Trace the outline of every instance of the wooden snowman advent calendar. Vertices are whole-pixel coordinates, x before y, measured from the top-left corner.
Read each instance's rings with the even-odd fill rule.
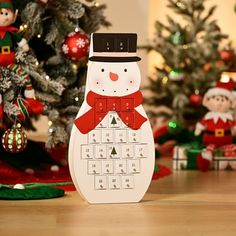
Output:
[[[155,157],[153,137],[151,127],[142,105],[143,96],[139,90],[141,81],[140,71],[137,62],[141,59],[136,55],[137,35],[132,33],[124,33],[120,34],[114,33],[95,33],[91,35],[90,52],[85,94],[85,100],[74,122],[72,130],[69,148],[69,163],[71,176],[76,187],[84,199],[91,203],[114,203],[137,202],[141,200],[150,184],[153,173]]]

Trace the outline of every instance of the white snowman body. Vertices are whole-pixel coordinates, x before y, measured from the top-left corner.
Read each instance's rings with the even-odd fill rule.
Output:
[[[155,158],[154,144],[151,126],[148,120],[143,123],[139,129],[135,130],[127,126],[121,119],[116,111],[109,111],[93,130],[85,134],[80,132],[76,125],[73,125],[70,141],[69,150],[69,162],[70,172],[74,183],[81,196],[90,203],[115,203],[138,202],[142,199],[150,184],[153,174]],[[137,62],[107,62],[89,61],[86,86],[85,99],[81,108],[77,115],[76,119],[82,116],[91,109],[90,105],[87,103],[86,98],[90,91],[100,95],[112,97],[122,97],[139,91],[141,80],[140,71]],[[146,114],[141,104],[134,109],[143,117],[147,118]]]

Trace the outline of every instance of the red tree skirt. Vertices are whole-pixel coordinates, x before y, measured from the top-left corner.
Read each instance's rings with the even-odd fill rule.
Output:
[[[12,165],[3,160],[0,160],[0,184],[9,185],[32,183],[55,184],[55,187],[58,182],[58,187],[63,189],[66,191],[73,191],[76,189],[72,183],[71,177],[69,171],[68,165],[66,165],[67,147],[62,147],[56,149],[49,152],[45,152],[45,155],[49,153],[49,158],[55,161],[54,163],[44,162],[40,163],[40,168],[35,169],[33,168],[25,168],[27,169],[17,168],[13,167]],[[152,179],[155,180],[167,176],[171,174],[171,170],[163,165],[158,164],[155,168],[154,174]],[[52,166],[56,167],[56,170],[51,170]],[[33,156],[29,158],[35,158]],[[64,184],[66,186],[60,186]]]
[[[152,180],[156,180],[167,176],[171,175],[172,173],[171,169],[170,169],[167,167],[163,165],[159,164],[157,164],[157,168],[156,166],[152,179]]]
[[[60,167],[58,171],[55,172],[50,170],[50,166],[48,169],[40,170],[34,170],[34,172],[30,174],[25,172],[21,170],[18,170],[12,167],[1,161],[0,164],[0,183],[3,184],[10,185],[14,185],[18,183],[24,184],[25,183],[54,183],[56,187],[57,183],[60,185],[64,183],[65,183],[65,186],[58,186],[58,187],[63,189],[66,191],[74,191],[75,189],[76,188],[72,185],[74,184],[69,184],[67,183],[72,181],[70,175],[68,168],[69,167]],[[158,166],[157,171],[154,172],[153,177],[152,179],[155,180],[168,176],[172,173],[170,169],[162,165],[158,164]]]

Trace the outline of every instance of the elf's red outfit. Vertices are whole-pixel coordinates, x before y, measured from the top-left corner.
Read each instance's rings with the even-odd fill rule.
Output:
[[[203,106],[207,107],[209,111],[200,122],[197,123],[195,131],[195,135],[199,135],[203,131],[203,142],[206,146],[203,150],[201,154],[197,158],[197,164],[200,170],[204,171],[208,170],[213,159],[213,153],[216,148],[220,147],[224,150],[232,148],[233,139],[231,131],[236,125],[236,121],[234,120],[230,110],[233,102],[236,98],[232,91],[234,87],[234,81],[228,78],[222,76],[221,80],[217,82],[216,87],[209,89],[204,96],[203,101]],[[225,167],[229,164],[224,160],[219,163],[220,167],[218,168],[223,169],[223,164]]]
[[[231,133],[231,129],[235,126],[236,126],[236,122],[233,118],[231,114],[232,113],[226,112],[228,113],[212,112],[208,112],[205,116],[199,123],[198,125],[200,125],[204,133],[203,136],[203,142],[206,146],[212,144],[213,144],[217,147],[224,146],[222,145],[232,144],[233,140],[233,137]]]
[[[22,38],[22,36],[18,33],[18,29],[10,26],[15,19],[16,15],[12,1],[13,0],[0,0],[1,17],[0,20],[0,67],[6,67],[10,70],[21,76],[21,78],[25,80],[25,93],[24,91],[25,99],[30,107],[31,114],[41,114],[44,109],[43,104],[35,99],[35,93],[33,89],[31,81],[30,76],[26,70],[22,67],[16,64],[15,63],[15,49],[16,45],[23,47],[28,45],[26,39]],[[2,119],[4,114],[3,107],[2,95],[0,93],[0,120]],[[3,9],[7,10],[4,15]]]

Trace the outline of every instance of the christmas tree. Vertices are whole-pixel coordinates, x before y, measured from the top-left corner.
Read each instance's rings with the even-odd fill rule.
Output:
[[[228,49],[220,50],[219,43],[228,36],[221,32],[216,20],[212,19],[216,6],[206,9],[206,0],[168,0],[168,8],[183,18],[183,23],[178,23],[173,16],[167,16],[168,23],[166,25],[157,20],[155,24],[156,34],[154,44],[148,47],[149,50],[153,50],[161,54],[164,60],[163,65],[155,68],[155,77],[150,78],[150,84],[145,88],[152,92],[150,97],[146,98],[146,102],[150,107],[151,113],[155,116],[160,114],[156,108],[161,105],[171,108],[172,112],[161,112],[169,121],[168,128],[175,135],[178,130],[182,128],[193,129],[196,123],[203,115],[206,111],[201,105],[203,94],[219,80],[223,71],[227,71],[232,66],[234,58],[232,49]]]
[[[5,150],[15,153],[21,151],[25,146],[25,137],[23,132],[20,127],[31,129],[38,129],[32,126],[32,120],[37,118],[40,114],[48,116],[50,125],[48,134],[47,147],[51,148],[55,147],[59,144],[64,144],[68,143],[71,128],[75,117],[83,100],[85,75],[86,73],[89,39],[89,35],[93,32],[97,31],[101,26],[108,26],[111,24],[104,18],[103,11],[107,7],[92,0],[83,1],[75,0],[0,0],[0,7],[1,12],[0,21],[0,31],[3,43],[1,43],[2,53],[12,54],[12,62],[6,61],[5,56],[0,63],[1,80],[0,87],[0,115],[2,131],[7,130],[3,138],[3,145]],[[5,14],[12,16],[12,20],[5,26],[1,17]],[[4,35],[12,35],[10,41],[3,40],[2,31],[4,31]],[[19,148],[15,143],[20,142]]]

